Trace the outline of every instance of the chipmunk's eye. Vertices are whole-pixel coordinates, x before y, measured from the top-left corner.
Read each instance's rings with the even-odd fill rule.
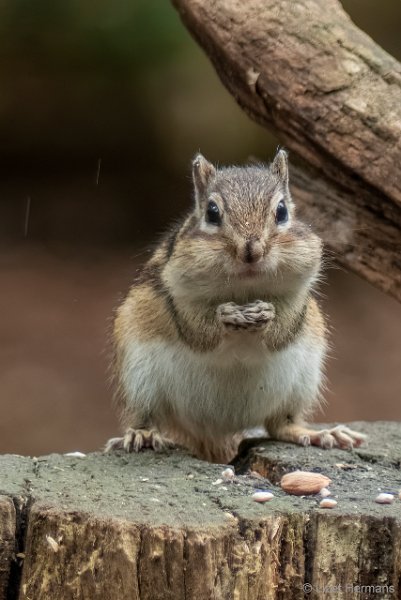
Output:
[[[288,220],[288,211],[284,201],[282,199],[278,204],[277,206],[275,218],[277,224],[282,224],[287,222]]]
[[[213,201],[209,201],[208,204],[206,214],[206,218],[207,222],[212,224],[219,225],[221,224],[221,216],[219,208],[217,204]]]

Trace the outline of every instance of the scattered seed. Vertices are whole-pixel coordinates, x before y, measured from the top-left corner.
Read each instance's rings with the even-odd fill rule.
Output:
[[[217,479],[216,481],[212,482],[212,485],[221,485],[219,484],[223,483],[223,479]]]
[[[231,520],[236,520],[236,518],[233,514],[229,512],[225,512],[224,515],[226,519]]]
[[[222,471],[221,475],[223,479],[224,480],[228,481],[232,481],[235,477],[235,473],[233,469],[228,467]]]
[[[191,473],[187,475],[187,479],[194,479],[194,474]]]
[[[325,498],[320,501],[319,506],[321,508],[334,508],[336,505],[337,507],[337,501],[333,499],[329,498]]]
[[[377,503],[384,504],[389,504],[393,503],[394,499],[394,495],[393,494],[385,493],[381,493],[375,498],[375,502]]]
[[[86,456],[87,455],[83,453],[78,451],[73,452],[65,453],[64,456],[80,458],[85,458]]]
[[[319,493],[322,497],[322,498],[326,498],[331,495],[331,492],[326,488],[322,488]]]
[[[260,491],[258,492],[257,492],[252,495],[252,499],[256,502],[263,503],[271,500],[274,498],[274,494],[270,492],[266,491]]]

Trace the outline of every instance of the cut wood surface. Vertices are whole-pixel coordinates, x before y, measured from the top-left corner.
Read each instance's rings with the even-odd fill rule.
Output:
[[[401,301],[401,65],[354,25],[337,0],[220,0],[173,0],[185,24],[210,58],[223,82],[249,116],[264,126],[273,129],[294,157],[301,157],[304,163],[293,174],[294,197],[308,210],[312,222],[332,224],[321,232],[328,245],[333,248],[339,261]],[[305,168],[305,164],[313,167],[312,172]]]
[[[54,455],[33,459],[8,454],[0,458],[0,600],[98,600],[233,600],[304,599],[304,585],[311,585],[310,599],[321,599],[323,586],[341,586],[336,598],[372,597],[348,591],[346,586],[382,586],[381,598],[399,598],[401,575],[401,501],[397,498],[401,483],[401,423],[359,423],[352,426],[368,433],[370,445],[352,452],[306,448],[265,440],[247,441],[242,447],[236,466],[237,475],[233,482],[216,483],[221,477],[222,467],[197,460],[176,449],[160,455],[147,450],[137,455],[104,455],[97,453],[82,458]],[[331,490],[339,505],[333,509],[320,509],[318,497],[288,496],[277,486],[283,474],[298,469],[321,472],[332,479]],[[272,490],[275,498],[266,504],[258,504],[251,499],[256,489]],[[398,494],[392,505],[380,505],[374,502],[379,490]]]

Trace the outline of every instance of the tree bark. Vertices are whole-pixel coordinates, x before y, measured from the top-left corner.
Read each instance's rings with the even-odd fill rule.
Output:
[[[312,220],[332,225],[321,232],[328,245],[335,250],[339,261],[396,298],[401,299],[401,65],[354,25],[337,0],[249,0],[173,0],[185,24],[209,56],[223,82],[249,116],[264,126],[274,129],[285,145],[314,169],[312,173],[303,166],[293,173],[294,196],[305,206]]]
[[[340,599],[374,596],[353,591],[345,586],[375,586],[375,593],[382,598],[398,598],[401,591],[401,518],[398,491],[401,487],[401,425],[396,423],[358,423],[351,426],[369,435],[369,446],[349,452],[336,449],[327,451],[264,440],[246,441],[235,464],[236,476],[233,481],[220,481],[223,467],[197,460],[177,449],[161,455],[148,450],[139,454],[89,455],[82,458],[54,455],[32,459],[15,456],[0,456],[0,580],[0,600],[212,600],[304,600],[306,590],[312,600],[318,600],[327,594]],[[281,475],[297,469],[320,472],[331,478],[330,490],[339,503],[333,510],[319,508],[319,496],[298,497],[285,494],[279,486]],[[266,504],[258,504],[251,498],[256,489],[273,490],[274,498]],[[397,494],[393,505],[381,505],[374,502],[379,489]]]
[[[16,528],[16,515],[14,505],[11,498],[4,496],[0,496],[0,599],[7,598],[7,593],[13,561],[15,560],[16,542],[15,538]]]

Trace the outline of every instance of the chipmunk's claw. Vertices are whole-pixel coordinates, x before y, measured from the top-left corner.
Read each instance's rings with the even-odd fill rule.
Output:
[[[106,453],[117,450],[124,450],[128,453],[134,452],[138,452],[145,449],[151,449],[157,452],[161,452],[169,448],[173,447],[173,443],[165,438],[155,429],[138,429],[128,428],[123,437],[110,438],[107,443],[104,450]]]

